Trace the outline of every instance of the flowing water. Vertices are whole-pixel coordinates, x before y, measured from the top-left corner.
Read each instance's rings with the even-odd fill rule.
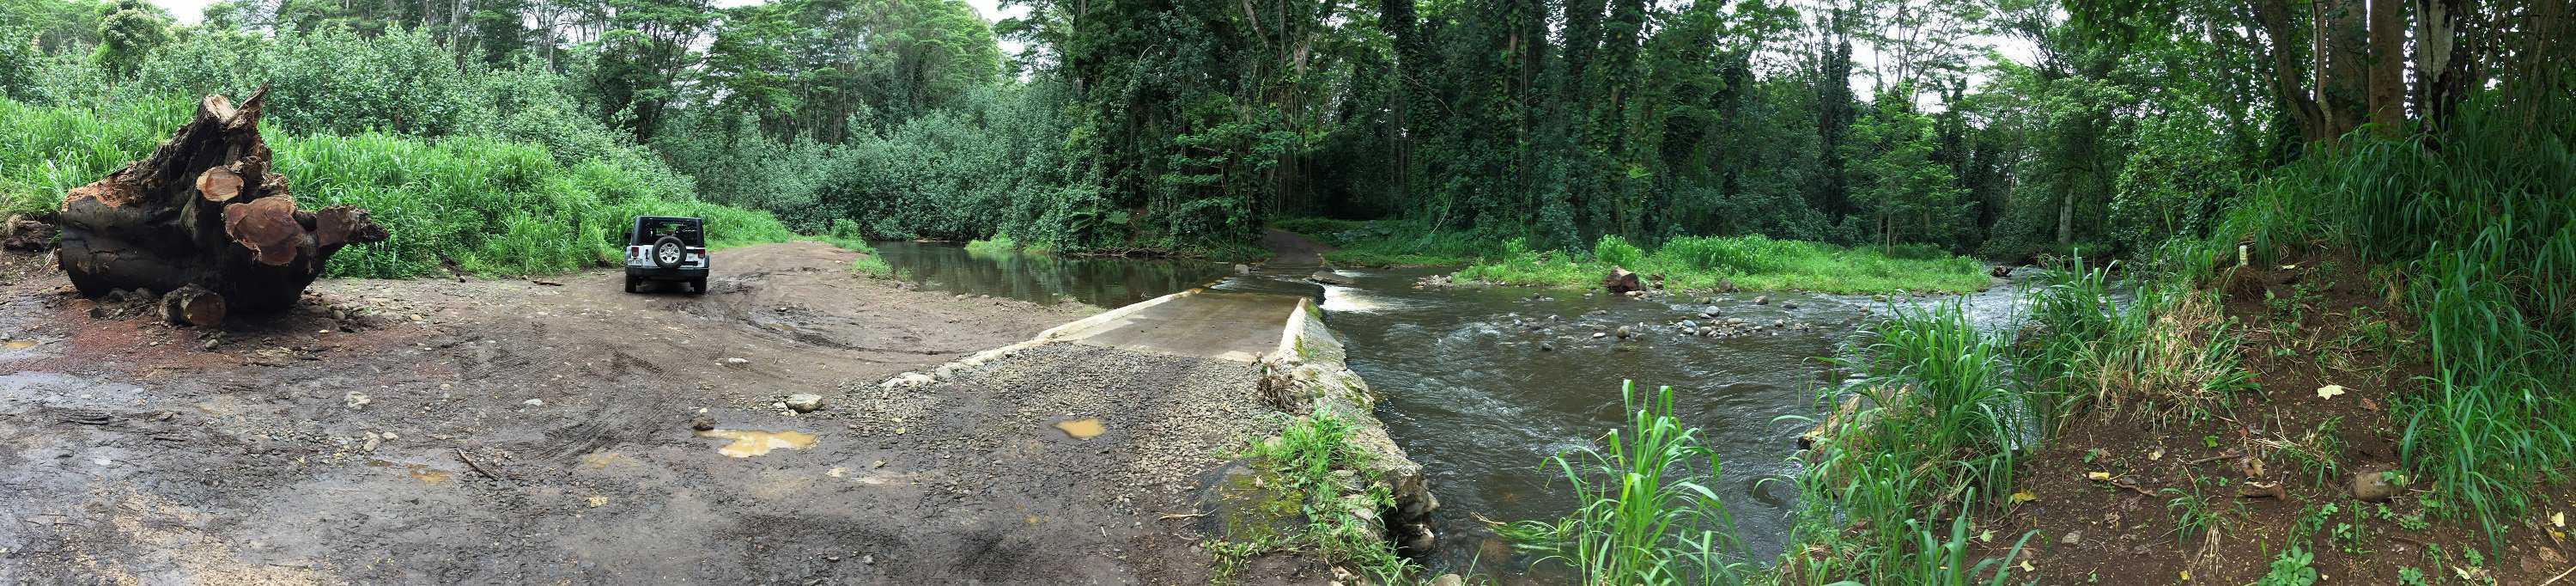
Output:
[[[900,242],[870,243],[901,278],[930,290],[1011,298],[1051,305],[1068,299],[1104,308],[1114,308],[1205,284],[1233,273],[1230,265],[1201,261],[1068,257],[1014,253],[992,254],[972,253],[959,246],[934,243]]]
[[[1345,271],[1351,286],[1316,285],[1302,279],[1313,267],[1267,267],[1255,275],[1233,276],[1225,265],[1093,260],[1081,271],[1034,272],[1016,264],[947,253],[923,254],[928,245],[911,245],[910,255],[888,254],[888,262],[919,275],[975,275],[958,281],[968,288],[1005,283],[1009,288],[959,291],[1027,298],[1024,293],[1117,290],[1122,298],[1143,299],[1219,280],[1213,288],[1319,296],[1328,323],[1346,342],[1351,364],[1384,398],[1377,410],[1395,440],[1426,468],[1438,499],[1442,549],[1425,560],[1438,570],[1516,573],[1526,567],[1477,520],[1554,520],[1576,506],[1561,472],[1546,461],[1626,424],[1620,383],[1633,379],[1641,394],[1669,384],[1680,420],[1699,429],[1725,469],[1718,489],[1754,562],[1767,561],[1783,547],[1795,504],[1795,438],[1811,424],[1782,418],[1816,416],[1818,391],[1843,376],[1821,359],[1835,355],[1862,325],[1888,311],[1886,302],[1863,296],[1781,293],[1633,299],[1511,287],[1414,287],[1420,278],[1447,271],[1431,268]],[[2013,306],[2010,287],[1959,298],[1972,322],[2006,324]],[[1707,338],[1684,333],[1677,322],[1731,328],[1733,335]],[[1089,274],[1116,275],[1126,280],[1103,284],[1078,283]],[[923,261],[955,263],[961,259],[985,265],[913,268]]]

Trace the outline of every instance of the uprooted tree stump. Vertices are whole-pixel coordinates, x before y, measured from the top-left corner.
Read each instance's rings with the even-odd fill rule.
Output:
[[[205,326],[220,322],[226,312],[265,313],[292,307],[306,287],[320,275],[329,257],[348,244],[383,241],[390,235],[371,220],[366,210],[338,204],[314,212],[299,211],[283,176],[270,172],[271,154],[257,130],[264,86],[236,108],[222,95],[204,97],[193,118],[151,153],[91,184],[70,190],[60,210],[60,265],[82,296],[97,297],[114,290],[140,288],[164,295],[164,317]]]

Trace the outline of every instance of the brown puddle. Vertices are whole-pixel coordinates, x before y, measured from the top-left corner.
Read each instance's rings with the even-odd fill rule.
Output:
[[[442,484],[453,478],[453,473],[420,464],[410,464],[398,463],[377,459],[369,459],[366,464],[371,467],[388,468],[400,467],[406,469],[409,476],[426,484]]]
[[[774,432],[753,430],[736,430],[716,429],[696,433],[700,437],[729,439],[733,442],[719,448],[719,452],[727,456],[740,458],[764,455],[776,449],[802,449],[814,445],[817,436],[810,433],[791,431]]]
[[[1084,418],[1075,420],[1057,422],[1052,425],[1074,439],[1090,439],[1103,433],[1105,428],[1101,420],[1097,418]]]
[[[33,340],[8,340],[10,341],[0,342],[0,348],[13,350],[30,348],[38,345],[40,342]]]
[[[580,456],[580,460],[583,465],[592,469],[603,469],[625,458],[621,455],[610,452],[594,452]]]

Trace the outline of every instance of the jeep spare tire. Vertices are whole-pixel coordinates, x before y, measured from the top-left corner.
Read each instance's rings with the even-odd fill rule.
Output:
[[[652,259],[657,266],[666,269],[677,268],[683,264],[687,252],[685,243],[675,236],[663,236],[655,242],[652,248]]]

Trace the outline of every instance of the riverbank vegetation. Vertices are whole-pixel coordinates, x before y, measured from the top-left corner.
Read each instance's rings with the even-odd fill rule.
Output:
[[[2558,94],[2519,104],[2486,103],[2514,95],[2498,91],[2438,128],[2407,134],[2355,133],[2327,143],[2252,185],[2208,236],[2180,237],[2126,267],[2067,266],[2025,291],[2026,328],[1985,329],[1969,324],[1954,306],[1897,307],[1842,364],[1861,377],[1823,392],[1821,428],[1799,480],[1801,510],[1795,536],[1768,578],[1784,583],[2083,583],[2123,576],[2150,582],[2309,583],[2321,574],[2365,583],[2417,583],[2446,574],[2468,583],[2542,581],[2564,564],[2497,564],[2498,560],[2558,551],[2576,419],[2562,388],[2571,381],[2568,279],[2575,270],[2576,157],[2565,132],[2517,132],[2511,128],[2568,128],[2576,102]],[[1638,582],[1649,573],[1626,573],[1605,581]]]
[[[1345,266],[1458,266],[1457,279],[1512,285],[1575,288],[1597,287],[1613,266],[1657,277],[1667,290],[1802,290],[1835,293],[1930,292],[1973,292],[1992,285],[1986,263],[1923,245],[1845,247],[1826,243],[1780,240],[1758,235],[1726,237],[1679,236],[1656,245],[1638,245],[1616,235],[1605,235],[1583,250],[1532,249],[1526,239],[1490,240],[1459,232],[1428,232],[1422,223],[1397,220],[1358,221],[1295,217],[1274,223],[1273,227],[1309,236],[1336,249],[1325,253],[1326,261]]]

